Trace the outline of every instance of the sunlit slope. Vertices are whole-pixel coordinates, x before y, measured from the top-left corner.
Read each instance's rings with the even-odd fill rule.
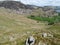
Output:
[[[21,15],[17,14],[13,12],[10,13],[9,11],[3,8],[0,8],[0,41],[1,45],[10,44],[10,39],[10,38],[14,37],[16,39],[12,39],[15,41],[16,40],[22,41],[18,39],[22,39],[23,38],[24,40],[23,36],[25,35],[28,36],[26,35],[31,35],[33,33],[37,31],[40,32],[37,30],[43,30],[45,28],[45,24],[40,22],[38,24],[37,21],[29,19]],[[15,44],[11,44],[12,45],[16,44],[14,43]],[[12,43],[13,43],[13,42],[12,41]]]
[[[5,9],[5,8],[0,8],[0,45],[24,45],[25,43],[24,43],[27,37],[31,35],[34,35],[35,37],[39,37],[37,38],[37,43],[38,43],[38,41],[43,41],[44,44],[45,42],[49,43],[48,45],[60,45],[60,24],[58,23],[53,25],[47,25],[47,23],[46,22],[44,23],[44,22],[39,22],[38,24],[36,20],[32,20],[32,19],[30,19],[23,15],[18,14],[13,11],[13,10]],[[40,34],[44,32],[46,33],[51,33],[53,35],[53,38],[43,38],[43,37],[40,37]],[[44,41],[46,41],[44,42]],[[36,44],[37,45],[37,44]]]

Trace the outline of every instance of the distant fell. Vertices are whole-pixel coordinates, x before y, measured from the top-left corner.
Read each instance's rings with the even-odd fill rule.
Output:
[[[58,15],[55,10],[55,7],[51,6],[40,7],[38,6],[32,5],[28,5],[21,3],[23,2],[17,1],[0,1],[0,7],[3,7],[7,9],[17,10],[15,12],[20,14],[27,15],[42,16],[45,17],[49,17]]]
[[[19,1],[0,1],[0,7],[3,7],[11,9],[16,9],[16,10],[20,8],[25,9],[32,9],[34,7],[26,5],[22,3]]]

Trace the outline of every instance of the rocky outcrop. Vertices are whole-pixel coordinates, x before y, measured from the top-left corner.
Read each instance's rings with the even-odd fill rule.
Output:
[[[26,5],[18,1],[0,1],[0,7],[6,7],[4,8],[14,9],[18,10],[19,8],[26,9],[32,9],[34,7]]]
[[[33,36],[29,36],[31,37],[27,38],[26,43],[26,45],[34,45],[35,41],[35,38]]]
[[[56,16],[57,14],[53,8],[49,7],[45,6],[47,7],[42,7],[31,5],[26,5],[18,1],[0,1],[0,7],[5,7],[3,8],[9,9],[16,10],[16,13],[21,14],[28,15],[26,14],[31,15],[40,16],[47,17]]]

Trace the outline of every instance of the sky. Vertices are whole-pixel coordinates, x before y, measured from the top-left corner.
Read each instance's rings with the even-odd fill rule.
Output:
[[[16,1],[20,1],[25,4],[28,4],[40,6],[60,6],[60,0],[14,0]],[[4,1],[2,0],[0,0],[0,1]]]

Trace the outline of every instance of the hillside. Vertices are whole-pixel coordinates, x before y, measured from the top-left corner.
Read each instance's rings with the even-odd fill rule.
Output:
[[[10,38],[14,37],[13,41],[14,40],[15,42],[16,40],[18,44],[22,44],[21,43],[24,38],[25,41],[25,38],[23,37],[25,37],[32,34],[32,33],[36,33],[34,32],[43,28],[41,27],[44,27],[44,23],[40,24],[42,23],[37,23],[36,21],[29,19],[21,15],[19,15],[15,13],[11,12],[13,13],[6,12],[7,10],[3,8],[4,9],[0,8],[0,45],[8,45],[6,44],[10,45],[10,42],[12,44],[11,45],[17,45],[13,42],[11,42],[13,40],[10,41]]]
[[[41,7],[32,5],[28,5],[21,3],[23,2],[13,1],[0,1],[0,7],[3,7],[7,9],[15,10],[16,13],[24,15],[29,15],[27,16],[32,15],[38,16],[49,17],[59,15],[55,12],[54,8],[48,7],[49,6]]]
[[[19,10],[19,8],[26,9],[32,9],[34,7],[26,5],[21,2],[17,1],[0,1],[0,7],[3,7],[11,9]]]
[[[35,37],[39,37],[39,38],[37,39],[38,41],[46,41],[49,45],[60,45],[60,43],[59,42],[60,42],[60,31],[59,30],[60,30],[60,24],[57,25],[56,23],[55,26],[54,25],[53,26],[49,26],[45,23],[40,21],[38,24],[37,21],[31,19],[29,19],[26,17],[22,15],[21,15],[14,12],[11,12],[11,13],[8,12],[7,9],[4,8],[0,8],[0,45],[24,45],[24,43],[27,37],[31,35],[35,35]],[[50,33],[53,34],[54,37],[53,38],[43,38],[43,37],[42,38],[41,37],[39,37],[41,33],[46,32],[46,33]],[[54,28],[54,27],[56,27]],[[57,28],[55,29],[55,28]],[[59,41],[57,42],[57,41]],[[58,25],[59,25],[59,26]],[[57,27],[58,26],[58,27]],[[57,35],[57,36],[56,36]],[[45,43],[45,42],[44,43]]]

